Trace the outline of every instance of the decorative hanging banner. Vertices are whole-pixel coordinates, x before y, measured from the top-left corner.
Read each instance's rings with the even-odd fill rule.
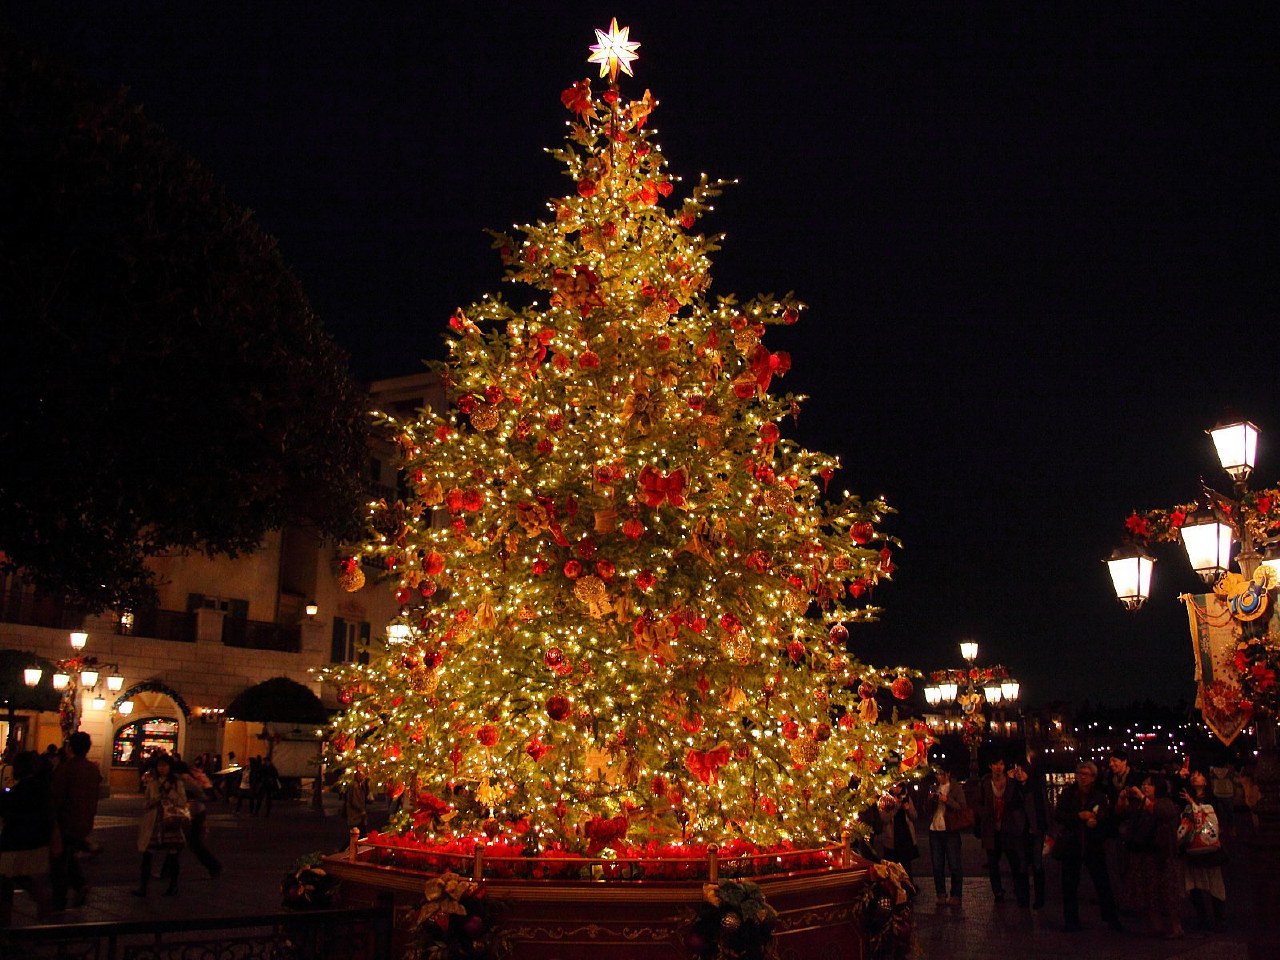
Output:
[[[1181,598],[1186,605],[1195,655],[1195,678],[1197,682],[1197,705],[1211,731],[1226,745],[1230,745],[1252,718],[1252,711],[1243,709],[1241,703],[1245,699],[1235,661],[1239,630],[1228,601],[1214,593],[1196,595],[1184,594]]]

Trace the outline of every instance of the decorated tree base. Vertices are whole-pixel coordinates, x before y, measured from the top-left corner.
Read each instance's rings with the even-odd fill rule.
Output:
[[[718,939],[739,934],[743,914],[708,900],[708,889],[714,890],[719,868],[714,855],[687,879],[659,880],[485,878],[486,861],[475,860],[479,883],[469,883],[452,873],[444,874],[454,883],[483,895],[483,914],[467,907],[468,897],[450,900],[441,893],[439,874],[384,863],[389,848],[364,844],[325,860],[325,869],[342,881],[344,905],[360,906],[391,902],[395,911],[392,956],[399,956],[421,939],[414,926],[424,915],[424,888],[437,891],[426,898],[463,905],[440,911],[438,931],[448,930],[473,942],[439,949],[438,956],[518,957],[522,960],[670,960],[717,956]],[[909,904],[894,909],[894,886],[878,875],[883,869],[836,847],[810,854],[838,853],[828,867],[752,876],[745,884],[734,879],[723,883],[748,887],[769,907],[771,936],[765,952],[721,954],[786,958],[821,957],[855,960],[897,954],[885,936],[896,927],[900,939],[909,939]],[[588,877],[617,865],[617,861],[595,860],[581,863]],[[763,870],[766,865],[726,861],[727,869]],[[656,876],[670,861],[654,861],[649,866]],[[420,948],[409,956],[432,955]],[[512,872],[494,862],[496,872]]]

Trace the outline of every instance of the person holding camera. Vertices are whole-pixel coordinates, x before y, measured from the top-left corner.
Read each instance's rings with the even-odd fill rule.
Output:
[[[1002,857],[1008,862],[1016,900],[1019,906],[1030,907],[1030,894],[1028,877],[1022,856],[1027,828],[1021,789],[1018,783],[1006,774],[1004,756],[994,756],[989,763],[990,774],[980,781],[975,811],[982,843],[987,859],[987,867],[995,903],[1003,903],[1005,898],[1000,867]]]
[[[1177,860],[1177,832],[1179,813],[1169,796],[1168,782],[1162,776],[1144,776],[1141,787],[1126,787],[1124,811],[1120,815],[1119,834],[1128,853],[1129,902],[1147,916],[1152,934],[1167,939],[1179,939],[1184,935],[1180,915],[1181,902],[1183,898],[1182,879]]]

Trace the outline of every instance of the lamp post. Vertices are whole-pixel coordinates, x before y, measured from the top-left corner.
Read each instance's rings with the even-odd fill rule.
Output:
[[[1201,500],[1171,510],[1132,514],[1125,523],[1134,542],[1114,552],[1107,562],[1118,599],[1131,611],[1139,610],[1149,596],[1154,559],[1143,550],[1143,542],[1182,540],[1190,565],[1206,583],[1216,583],[1230,570],[1232,551],[1236,550],[1234,561],[1253,595],[1237,601],[1232,623],[1239,644],[1237,657],[1243,656],[1242,694],[1238,709],[1251,716],[1257,732],[1258,758],[1255,777],[1262,797],[1255,808],[1261,836],[1280,843],[1280,754],[1277,750],[1277,716],[1280,712],[1274,675],[1280,650],[1264,609],[1251,616],[1241,614],[1249,603],[1276,602],[1280,571],[1280,489],[1251,490],[1248,482],[1255,464],[1259,429],[1250,421],[1233,421],[1209,430],[1222,467],[1232,480],[1234,494],[1229,497],[1201,481]]]
[[[61,694],[59,709],[61,731],[64,740],[80,728],[82,693],[97,692],[99,685],[105,681],[106,690],[113,693],[121,691],[125,681],[114,664],[108,665],[110,672],[104,679],[96,657],[83,655],[89,636],[85,631],[75,631],[70,634],[70,644],[75,652],[72,657],[55,661],[55,670],[51,677],[52,688]],[[31,687],[41,682],[40,672],[29,669],[24,674],[24,679]],[[98,694],[91,703],[92,710],[106,709],[106,699]],[[130,706],[126,711],[121,703],[121,712],[126,714],[132,710],[132,701],[124,701]]]
[[[970,761],[970,780],[979,775],[978,754],[982,727],[985,722],[981,707],[984,700],[997,707],[1001,702],[1014,703],[1020,698],[1020,684],[1011,678],[1004,667],[998,665],[990,668],[983,677],[975,665],[978,655],[978,644],[973,641],[960,642],[960,652],[967,665],[963,671],[937,671],[933,676],[937,682],[925,688],[926,702],[931,706],[954,703],[959,705],[962,716],[962,737],[969,751]],[[979,683],[980,678],[983,685],[980,690]]]

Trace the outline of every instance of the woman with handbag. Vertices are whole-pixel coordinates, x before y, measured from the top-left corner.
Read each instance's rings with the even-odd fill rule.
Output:
[[[1182,798],[1186,803],[1178,833],[1185,868],[1185,886],[1188,891],[1200,925],[1206,929],[1220,930],[1224,923],[1226,893],[1221,868],[1223,857],[1216,806],[1203,770],[1192,770],[1189,779],[1189,788],[1182,791]],[[1211,900],[1213,920],[1211,925],[1206,899]]]
[[[169,879],[164,895],[176,895],[180,853],[185,843],[185,832],[192,819],[183,782],[179,777],[168,754],[160,753],[153,757],[153,769],[145,775],[144,811],[140,824],[137,845],[142,857],[139,888],[133,891],[135,896],[146,896],[155,852],[165,854],[159,877]]]
[[[962,903],[963,881],[963,866],[961,860],[961,831],[974,828],[973,810],[968,805],[962,785],[953,781],[949,770],[940,766],[934,769],[934,782],[925,802],[925,819],[928,824],[929,844],[937,904],[941,906],[950,905],[960,907]],[[945,879],[949,871],[951,879],[951,895],[947,897]]]

